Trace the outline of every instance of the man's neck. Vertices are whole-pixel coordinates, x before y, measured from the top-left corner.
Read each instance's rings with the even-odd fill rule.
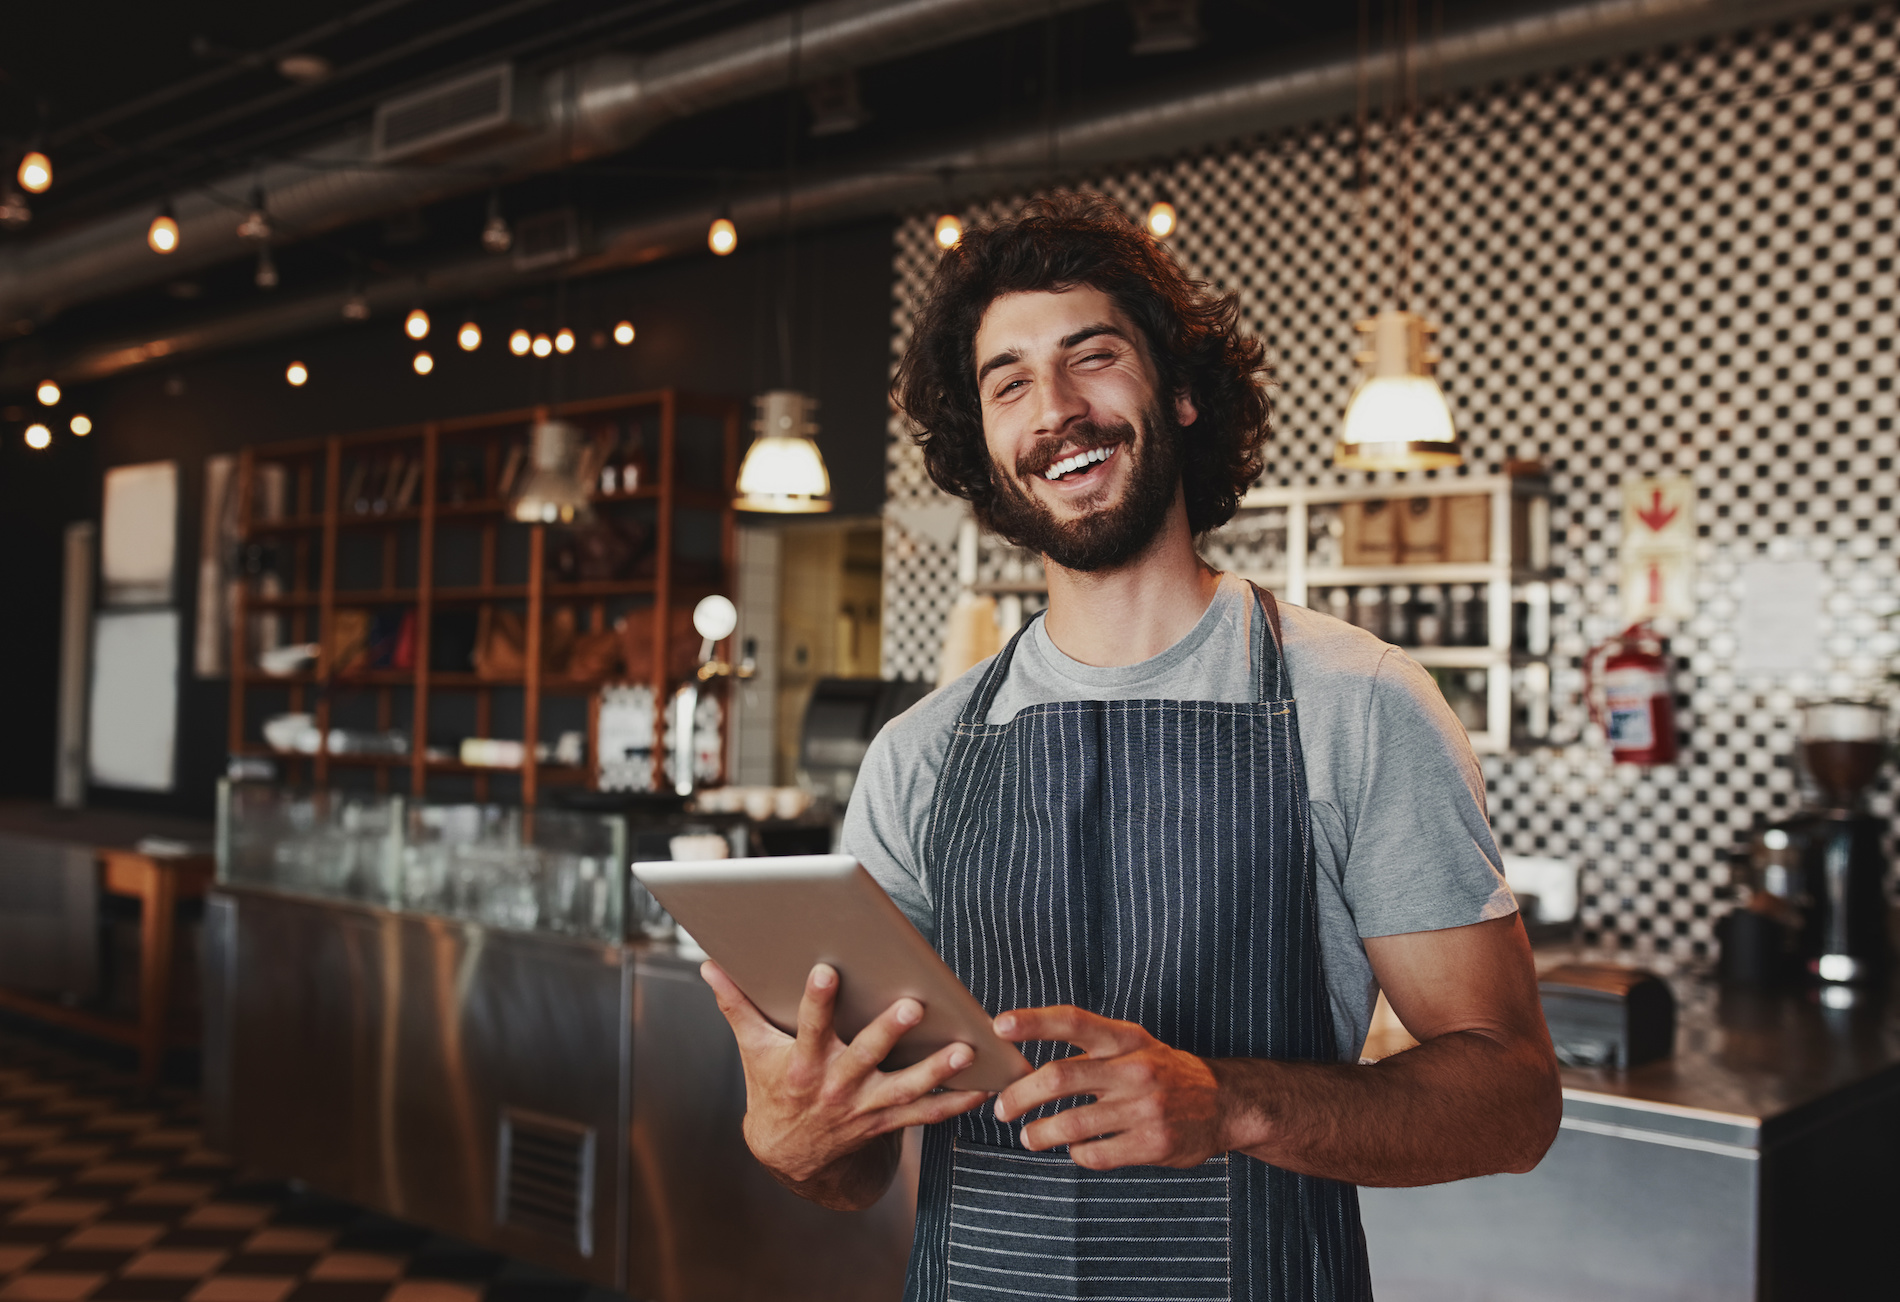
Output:
[[[1179,498],[1150,546],[1130,562],[1111,571],[1081,572],[1045,562],[1049,599],[1045,630],[1058,649],[1074,660],[1096,667],[1115,667],[1138,663],[1161,654],[1187,634],[1207,611],[1220,579],[1197,555],[1188,529],[1184,505]]]

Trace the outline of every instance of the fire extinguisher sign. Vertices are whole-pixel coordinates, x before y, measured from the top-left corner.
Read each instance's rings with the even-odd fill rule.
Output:
[[[1622,526],[1619,550],[1622,618],[1629,623],[1663,617],[1685,620],[1694,614],[1693,587],[1696,533],[1694,518],[1695,488],[1689,477],[1624,479],[1622,486]]]

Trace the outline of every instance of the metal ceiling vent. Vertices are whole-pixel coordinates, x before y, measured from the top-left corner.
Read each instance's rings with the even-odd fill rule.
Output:
[[[552,1237],[575,1247],[583,1258],[593,1256],[592,1214],[597,1131],[571,1121],[509,1107],[502,1114],[498,1145],[497,1224]]]
[[[579,222],[573,208],[562,208],[525,217],[517,221],[514,229],[513,260],[516,270],[529,271],[570,261],[580,254]]]
[[[372,144],[374,158],[381,163],[432,152],[512,126],[514,79],[512,65],[504,64],[483,69],[414,93],[383,102],[375,111]]]

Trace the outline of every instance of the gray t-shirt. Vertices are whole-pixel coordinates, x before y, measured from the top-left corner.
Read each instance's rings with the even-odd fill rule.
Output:
[[[1315,845],[1321,954],[1341,1058],[1355,1060],[1367,1033],[1378,990],[1361,938],[1459,927],[1515,912],[1486,815],[1482,775],[1465,734],[1427,673],[1401,651],[1333,617],[1281,603],[1285,663],[1297,702]],[[1024,636],[987,721],[1002,724],[1033,704],[1078,700],[1170,699],[1245,702],[1255,699],[1252,588],[1233,574],[1224,574],[1208,610],[1189,633],[1162,654],[1134,665],[1105,668],[1084,665],[1058,650],[1039,619]],[[933,873],[925,851],[926,828],[953,727],[988,666],[987,660],[887,724],[870,746],[847,812],[840,849],[860,860],[926,936],[934,937]]]

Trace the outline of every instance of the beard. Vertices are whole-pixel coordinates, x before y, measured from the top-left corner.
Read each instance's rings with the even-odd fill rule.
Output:
[[[1018,458],[1013,475],[992,462],[991,472],[996,491],[988,508],[988,528],[1013,544],[1038,553],[1065,570],[1088,572],[1114,569],[1134,559],[1155,539],[1173,503],[1181,480],[1180,429],[1167,406],[1157,401],[1143,414],[1140,434],[1126,421],[1112,425],[1084,422],[1059,441],[1054,440]],[[1044,473],[1062,450],[1112,446],[1131,459],[1126,487],[1119,504],[1059,521],[1046,504],[1018,482],[1020,478]]]

